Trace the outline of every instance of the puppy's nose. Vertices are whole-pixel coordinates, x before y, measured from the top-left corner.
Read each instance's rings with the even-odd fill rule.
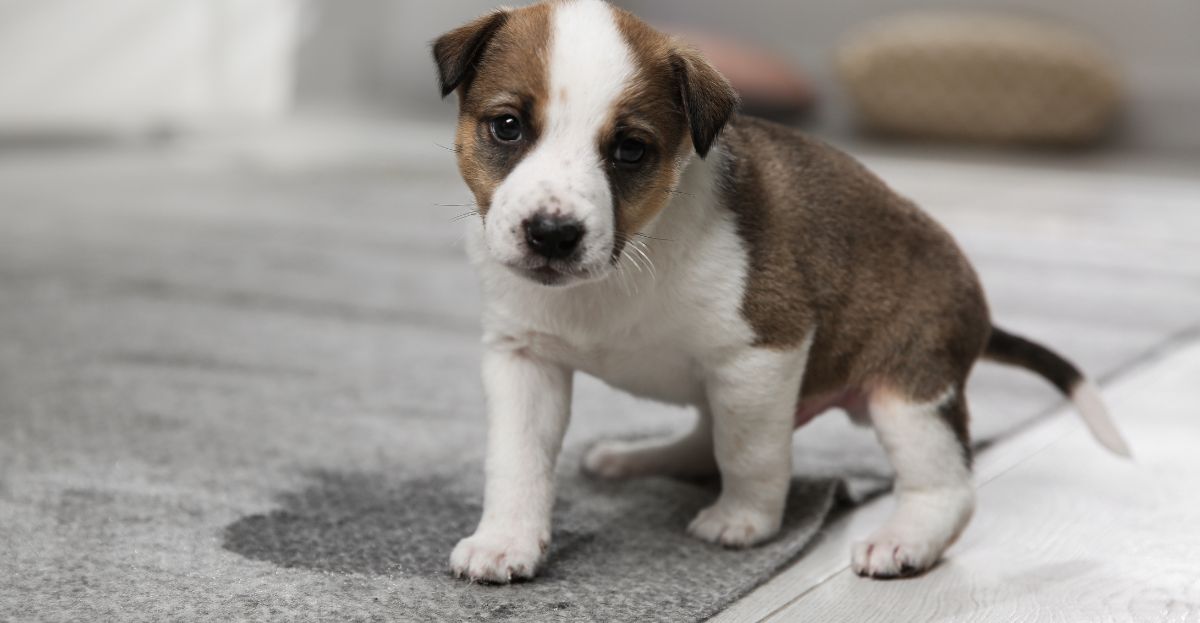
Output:
[[[578,246],[584,235],[584,227],[577,221],[561,217],[554,217],[542,214],[538,214],[524,221],[523,225],[526,241],[530,249],[539,255],[551,259],[563,259],[572,254]]]

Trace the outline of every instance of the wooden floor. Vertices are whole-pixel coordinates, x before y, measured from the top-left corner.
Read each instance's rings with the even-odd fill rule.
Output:
[[[884,582],[859,579],[844,564],[849,541],[879,523],[891,508],[891,499],[880,499],[831,526],[821,543],[797,565],[713,620],[718,621],[1200,621],[1200,431],[1200,340],[1140,368],[1105,391],[1114,411],[1130,415],[1121,422],[1137,454],[1133,463],[1104,454],[1077,424],[1074,412],[1063,411],[983,454],[978,461],[979,508],[974,521],[943,563],[921,578]]]
[[[1033,288],[1052,280],[1063,303],[1063,320],[1109,318],[1093,327],[1088,348],[1134,340],[1162,320],[1176,328],[1154,353],[1108,371],[1105,396],[1134,449],[1136,461],[1126,462],[1105,453],[1085,432],[1073,410],[1058,411],[984,449],[977,458],[978,510],[968,529],[940,566],[920,578],[884,582],[861,579],[848,570],[849,547],[884,522],[894,502],[888,495],[837,519],[798,562],[712,620],[716,622],[784,621],[1200,621],[1200,332],[1200,184],[1182,177],[1161,177],[1127,172],[1063,171],[1035,174],[1029,169],[945,165],[885,157],[868,162],[887,179],[899,181],[957,233],[977,260],[1003,311],[1020,321],[1022,278]],[[1023,227],[1027,234],[1024,248],[1005,247]]]
[[[979,270],[999,323],[1069,353],[1105,380],[1106,395],[1138,458],[1130,464],[1111,457],[1087,436],[1073,411],[1056,412],[1012,433],[1013,423],[1027,420],[1052,397],[1040,381],[1010,372],[985,385],[974,433],[983,438],[1002,437],[978,455],[979,506],[972,524],[941,565],[921,578],[887,582],[861,580],[848,570],[850,545],[884,522],[893,501],[882,497],[834,520],[799,561],[713,619],[719,623],[758,621],[1200,621],[1200,337],[1200,177],[1188,171],[1127,163],[987,162],[914,158],[912,154],[868,154],[865,162],[900,192],[913,198],[953,231]],[[307,298],[304,261],[327,260],[325,292],[371,293],[366,319],[385,318],[473,340],[477,320],[474,284],[446,223],[459,208],[429,206],[431,198],[418,193],[391,198],[405,217],[387,232],[330,215],[335,210],[370,215],[379,205],[354,202],[302,212],[274,204],[294,196],[255,195],[265,208],[245,216],[219,193],[192,197],[170,185],[179,219],[210,210],[226,210],[231,219],[261,219],[263,257],[223,271],[216,252],[181,277],[200,300],[222,291],[228,280],[239,304],[269,306],[273,300],[235,289],[260,282],[252,266],[280,272],[281,300],[325,318],[360,313],[354,308],[321,305]],[[227,167],[231,154],[271,173],[277,171],[375,171],[382,168],[441,181],[453,155],[434,144],[449,141],[444,127],[384,134],[364,148],[362,136],[325,135],[315,149],[292,132],[260,149],[212,145],[189,152],[188,167]],[[129,236],[93,219],[62,233],[62,243],[121,249],[104,241],[128,239],[137,252],[96,255],[128,281],[152,285],[142,264],[158,248],[171,248],[187,230],[153,218],[161,207],[124,188],[122,209],[146,212],[152,235]],[[54,168],[0,158],[1,197],[30,206],[19,221],[28,231],[11,231],[5,253],[39,258],[52,228],[41,229],[37,184],[61,183]],[[296,252],[311,230],[333,228],[339,247]],[[802,432],[797,443],[830,466],[845,449],[804,447]],[[437,200],[452,205],[466,194],[455,180]],[[416,266],[392,252],[398,241],[425,264]],[[58,274],[91,275],[77,265],[47,265]],[[284,438],[289,454],[311,442]],[[428,279],[430,263],[449,278]],[[81,196],[75,209],[82,214],[91,198]],[[1156,355],[1129,364],[1157,344]],[[597,428],[580,433],[585,437],[609,432]],[[339,199],[321,194],[312,203]],[[36,284],[44,297],[56,291]]]

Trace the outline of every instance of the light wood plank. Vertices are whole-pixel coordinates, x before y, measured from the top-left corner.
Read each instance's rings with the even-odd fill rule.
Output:
[[[1200,462],[1195,459],[1195,440],[1200,438],[1200,343],[1142,370],[1106,393],[1137,453],[1137,462],[1125,462],[1103,453],[1076,423],[1074,413],[1063,412],[1021,438],[1000,446],[981,463],[979,509],[975,520],[943,564],[925,576],[907,581],[879,582],[860,579],[844,567],[807,592],[764,618],[771,621],[888,621],[909,620],[1002,621],[1200,621],[1200,531]]]

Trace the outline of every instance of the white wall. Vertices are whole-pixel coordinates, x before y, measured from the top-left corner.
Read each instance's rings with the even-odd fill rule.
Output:
[[[0,131],[129,130],[166,125],[201,125],[225,119],[275,117],[289,111],[292,95],[293,53],[300,16],[296,0],[0,0]]]
[[[297,87],[298,97],[310,110],[362,112],[387,116],[452,118],[453,101],[440,102],[429,45],[437,36],[503,4],[505,0],[314,0],[310,6],[314,26],[302,41],[298,59],[300,70]]]

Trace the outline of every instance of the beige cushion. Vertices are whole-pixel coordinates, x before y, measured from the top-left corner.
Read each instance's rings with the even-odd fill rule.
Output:
[[[890,18],[852,34],[838,52],[839,71],[865,126],[877,131],[923,137],[1007,142],[1082,143],[1098,139],[1113,123],[1123,95],[1117,71],[1096,43],[1063,27],[1029,19],[988,14],[926,13]]]

